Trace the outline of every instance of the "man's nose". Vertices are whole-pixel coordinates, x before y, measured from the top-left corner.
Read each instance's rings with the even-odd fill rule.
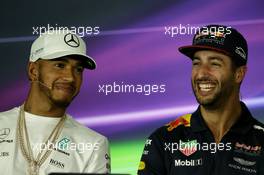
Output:
[[[63,75],[63,79],[70,82],[73,82],[75,78],[73,70],[74,69],[68,68],[64,70]]]
[[[208,76],[209,74],[210,76],[210,70],[211,72],[210,67],[208,64],[202,64],[199,68],[197,74],[198,74],[197,78],[203,78]]]

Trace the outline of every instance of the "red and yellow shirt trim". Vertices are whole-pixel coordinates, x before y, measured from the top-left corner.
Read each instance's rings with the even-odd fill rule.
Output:
[[[176,128],[180,125],[184,125],[186,127],[190,127],[190,123],[191,117],[192,114],[187,114],[185,115],[184,115],[180,117],[166,125],[167,127],[168,125],[167,130],[170,131],[171,131]]]

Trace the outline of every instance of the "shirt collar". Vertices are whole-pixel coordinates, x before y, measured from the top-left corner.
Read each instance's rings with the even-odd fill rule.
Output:
[[[240,133],[244,134],[244,133],[248,132],[254,123],[254,119],[251,114],[249,110],[246,105],[242,102],[240,102],[241,106],[242,109],[241,114],[238,120],[235,124],[231,127],[230,132]],[[191,127],[194,132],[200,132],[205,130],[209,130],[209,129],[204,120],[201,114],[200,107],[200,105],[192,115],[191,120]]]

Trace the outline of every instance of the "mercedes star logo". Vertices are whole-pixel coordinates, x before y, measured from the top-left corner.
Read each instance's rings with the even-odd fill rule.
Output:
[[[78,37],[76,35],[69,33],[65,35],[64,40],[66,44],[72,47],[79,47],[80,43]]]

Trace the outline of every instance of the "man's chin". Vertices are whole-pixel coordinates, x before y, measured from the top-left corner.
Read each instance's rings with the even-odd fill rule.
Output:
[[[62,108],[67,108],[70,104],[70,102],[60,101],[55,101],[55,105]]]
[[[212,101],[204,101],[198,100],[198,103],[203,106],[210,106],[214,104]]]
[[[215,104],[215,99],[212,97],[197,97],[196,95],[196,99],[199,104],[205,106],[210,106]]]
[[[73,99],[53,99],[53,102],[56,106],[65,108],[69,106],[72,100]]]

